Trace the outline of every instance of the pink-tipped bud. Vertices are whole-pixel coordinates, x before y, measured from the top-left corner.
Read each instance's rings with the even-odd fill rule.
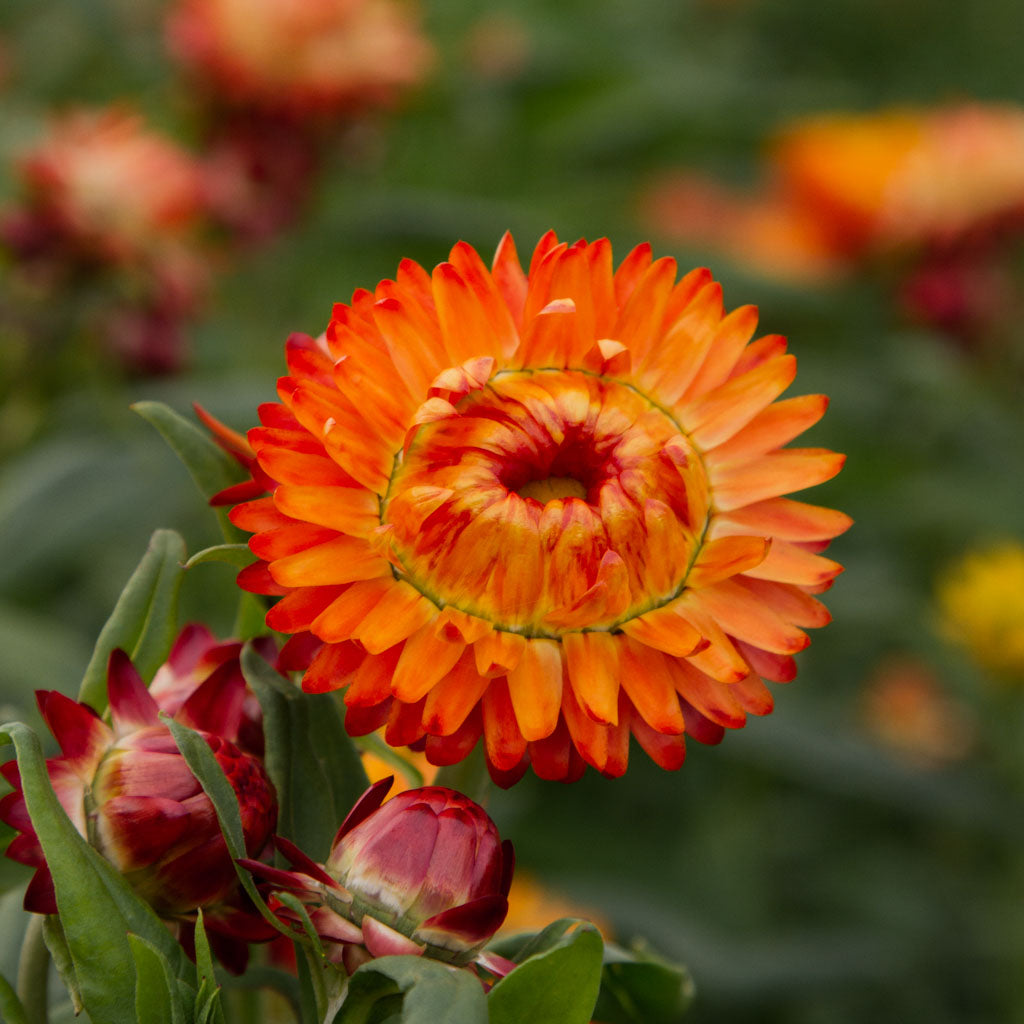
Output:
[[[352,903],[337,909],[361,927],[373,954],[408,952],[410,940],[430,955],[458,963],[467,963],[500,926],[506,915],[513,863],[511,844],[500,841],[496,826],[481,807],[463,795],[442,787],[426,787],[402,792],[378,808],[381,789],[376,785],[364,796],[340,830],[326,864],[327,873],[352,896]]]

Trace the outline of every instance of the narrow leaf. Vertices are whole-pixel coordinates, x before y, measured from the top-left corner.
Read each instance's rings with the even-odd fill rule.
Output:
[[[206,433],[165,404],[153,401],[143,401],[132,404],[132,409],[154,426],[185,465],[204,498],[208,500],[221,490],[244,479],[244,473],[238,463],[219,447]],[[230,523],[224,510],[216,509],[225,540],[229,543],[239,542],[245,535]]]
[[[198,988],[195,1005],[197,1018],[212,1024],[224,1024],[224,1013],[216,979],[212,954],[205,927],[202,909],[199,907],[194,932],[194,939],[196,958],[196,975]]]
[[[184,569],[189,569],[197,565],[212,562],[220,562],[241,568],[253,562],[254,556],[246,544],[225,543],[204,549],[191,556],[184,565]]]
[[[118,647],[128,652],[143,678],[149,680],[167,657],[177,631],[177,602],[186,554],[184,541],[175,531],[158,529],[153,534],[147,551],[129,581],[99,636],[79,690],[79,699],[101,713],[107,705],[106,679],[107,665],[111,651]]]
[[[278,831],[291,840],[315,860],[321,861],[327,858],[331,840],[345,816],[369,784],[357,749],[347,733],[337,704],[330,695],[305,694],[277,672],[252,648],[247,646],[240,655],[243,674],[259,700],[263,711],[267,769],[277,790],[280,805]]]
[[[44,922],[44,938],[52,960],[69,995],[76,1015],[83,1009],[80,987],[73,961],[61,923],[59,915],[47,915]]]
[[[592,925],[584,924],[564,936],[556,945],[527,959],[494,986],[488,998],[489,1024],[589,1024],[598,995],[601,975],[603,944],[600,935]]]
[[[424,958],[405,956],[387,956],[370,961],[356,970],[349,980],[348,992],[334,1024],[359,1024],[370,1019],[381,1020],[377,1012],[391,1007],[395,1012],[394,1020],[403,1024],[488,1024],[487,1002],[480,981],[471,971]]]
[[[136,935],[128,934],[128,941],[135,964],[136,978],[136,1012],[138,1021],[156,1024],[186,1024],[185,1012],[178,987],[165,960],[153,946]]]

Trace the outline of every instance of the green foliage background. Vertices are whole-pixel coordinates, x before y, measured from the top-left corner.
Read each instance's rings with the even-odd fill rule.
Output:
[[[781,287],[717,261],[728,306],[757,302],[763,330],[787,333],[801,365],[794,392],[826,391],[833,406],[809,442],[849,452],[848,468],[811,499],[846,510],[858,523],[831,551],[848,568],[826,600],[836,619],[801,657],[798,681],[776,689],[777,711],[709,750],[694,744],[681,774],[662,774],[638,751],[626,779],[561,786],[528,778],[490,803],[503,835],[514,837],[523,866],[607,918],[621,940],[638,934],[692,969],[700,992],[688,1019],[697,1024],[991,1023],[1024,1016],[1022,884],[1023,691],[995,694],[983,671],[943,643],[935,627],[934,581],[946,562],[974,543],[1024,535],[1021,508],[1024,455],[1019,377],[994,372],[938,335],[902,322],[877,284],[865,278],[820,291]],[[0,718],[34,722],[32,691],[39,686],[74,693],[100,629],[156,526],[179,530],[193,553],[219,540],[217,525],[165,443],[128,405],[158,399],[185,413],[194,399],[240,430],[254,422],[257,402],[272,399],[288,332],[320,333],[334,302],[391,274],[403,255],[434,265],[460,237],[489,253],[507,228],[525,253],[549,226],[563,237],[610,235],[619,258],[650,232],[638,219],[639,195],[658,171],[685,164],[734,184],[753,180],[763,137],[788,117],[811,111],[970,99],[1024,102],[1018,0],[831,0],[572,0],[481,5],[462,0],[428,0],[423,15],[439,54],[433,77],[392,115],[376,116],[345,134],[295,229],[226,267],[193,334],[193,366],[181,377],[126,379],[66,325],[60,339],[28,337],[0,319],[0,378],[31,346],[53,351],[30,380],[0,386]],[[187,143],[196,131],[185,87],[164,55],[156,0],[7,0],[0,8],[0,41],[8,70],[0,91],[0,197],[15,195],[10,159],[55,107],[126,100]],[[864,681],[893,653],[921,657],[960,700],[976,740],[969,756],[941,769],[902,759],[870,739],[863,724]],[[228,634],[236,607],[231,567],[213,564],[190,570],[181,595],[185,614]],[[486,74],[470,60],[472,34],[487,17],[523,33],[522,64],[500,75]],[[655,250],[694,266],[710,257],[654,237]],[[14,885],[26,876],[4,860],[0,879]],[[1012,323],[1006,332],[1020,359],[1024,332]]]

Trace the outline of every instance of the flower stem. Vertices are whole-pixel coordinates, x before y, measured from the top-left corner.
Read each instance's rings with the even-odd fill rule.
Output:
[[[44,938],[45,916],[38,914],[31,914],[22,946],[18,969],[17,984],[17,994],[22,1003],[29,1024],[46,1024],[48,1016],[48,980],[50,956]]]
[[[462,793],[479,804],[486,806],[486,800],[490,790],[491,784],[485,761],[482,743],[479,743],[469,755],[460,762],[440,768],[434,780],[434,785],[446,787]]]

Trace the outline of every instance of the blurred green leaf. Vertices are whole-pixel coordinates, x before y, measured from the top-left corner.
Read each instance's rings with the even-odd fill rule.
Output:
[[[489,1024],[590,1024],[600,985],[603,943],[600,934],[587,922],[572,922],[571,927],[553,944],[538,952],[532,952],[509,974],[497,982],[488,998]]]
[[[349,980],[348,991],[334,1024],[369,1024],[386,1020],[399,1024],[488,1024],[487,1003],[480,982],[472,972],[420,957],[388,956],[370,961],[356,970]]]
[[[132,956],[127,937],[130,931],[149,941],[166,958],[178,978],[187,978],[194,972],[184,952],[152,909],[135,895],[126,881],[81,837],[62,808],[50,784],[39,740],[32,731],[20,723],[9,723],[0,732],[14,742],[27,808],[53,878],[64,933],[85,1009],[95,1021],[131,1024],[135,1022],[135,977],[122,968]]]
[[[4,977],[0,974],[0,1017],[9,1024],[30,1024],[24,1009],[14,989]]]
[[[106,673],[110,653],[116,648],[125,649],[143,678],[149,681],[166,658],[177,631],[177,600],[182,581],[186,551],[183,539],[172,530],[157,530],[153,534],[147,551],[125,588],[97,641],[79,691],[79,699],[101,713],[107,706]]]
[[[644,949],[628,950],[606,942],[600,991],[593,1015],[604,1024],[678,1024],[693,1001],[695,990],[692,978],[686,968],[668,962]]]
[[[242,480],[244,474],[237,462],[219,447],[206,433],[165,404],[153,401],[141,401],[133,404],[132,409],[154,426],[185,465],[203,497],[208,501],[221,490]],[[229,544],[239,542],[245,535],[231,524],[224,509],[216,508],[216,513],[225,539]]]
[[[278,830],[315,860],[323,860],[328,855],[331,841],[344,818],[369,783],[356,747],[346,732],[337,704],[330,695],[305,694],[271,667],[251,646],[246,646],[241,657],[242,672],[259,699],[263,711],[267,769],[277,789],[280,808]]]
[[[137,935],[129,934],[127,938],[134,959],[136,976],[135,997],[137,1021],[155,1024],[191,1024],[192,1015],[188,1014],[179,986],[165,957],[153,946]]]

